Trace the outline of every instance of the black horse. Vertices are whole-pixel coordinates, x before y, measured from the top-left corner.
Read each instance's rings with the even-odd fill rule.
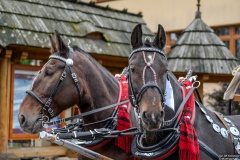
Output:
[[[129,86],[130,96],[132,103],[139,115],[140,130],[141,130],[145,133],[140,136],[136,136],[132,145],[132,153],[139,158],[164,158],[172,160],[181,158],[179,155],[179,148],[178,146],[180,134],[184,134],[179,128],[183,122],[182,118],[178,118],[182,112],[185,99],[182,92],[182,87],[172,72],[168,70],[168,65],[166,56],[162,51],[165,45],[166,38],[164,29],[160,24],[158,27],[158,32],[152,43],[149,37],[143,43],[141,25],[139,24],[133,30],[131,37],[132,52],[129,57]],[[199,156],[202,160],[215,159],[226,156],[232,157],[236,157],[240,147],[239,142],[240,116],[224,116],[220,114],[216,114],[205,107],[200,103],[196,101],[195,106],[195,110],[190,111],[195,119],[193,122],[193,126],[196,132],[196,135],[190,135],[198,139],[200,150]],[[168,79],[170,82],[174,99],[174,106],[168,106],[166,103],[166,86],[168,83]]]

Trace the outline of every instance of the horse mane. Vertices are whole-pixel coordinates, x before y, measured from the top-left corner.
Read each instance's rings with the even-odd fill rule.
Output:
[[[72,47],[74,51],[78,51],[82,53],[87,59],[88,57],[88,60],[92,62],[92,65],[93,63],[96,67],[97,68],[103,73],[106,74],[107,77],[110,77],[114,79],[115,81],[115,78],[110,71],[106,69],[106,68],[99,64],[99,62],[98,62],[88,53],[79,47],[75,45],[73,46]]]

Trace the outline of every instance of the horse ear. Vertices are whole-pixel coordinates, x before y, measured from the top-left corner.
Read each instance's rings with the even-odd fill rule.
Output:
[[[163,29],[162,25],[159,24],[158,27],[158,32],[153,42],[153,45],[158,48],[162,50],[164,48],[166,41],[166,36],[164,28]]]
[[[49,35],[49,39],[51,44],[51,50],[50,48],[51,53],[53,53],[57,52],[56,44],[53,39],[51,35]]]
[[[135,27],[132,32],[131,37],[131,42],[132,48],[135,48],[142,45],[142,31],[141,24],[139,24],[136,26]]]
[[[57,48],[60,53],[61,56],[66,57],[67,57],[68,49],[68,48],[61,38],[61,37],[58,31],[56,29],[55,34],[56,34]]]

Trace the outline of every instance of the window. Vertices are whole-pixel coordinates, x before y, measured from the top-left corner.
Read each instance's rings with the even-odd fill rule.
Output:
[[[170,36],[170,40],[173,41],[177,41],[181,35],[181,33],[176,33],[178,32],[174,33],[171,33]]]
[[[215,29],[214,31],[216,35],[221,36],[225,35],[229,35],[230,30],[228,29],[230,28],[217,28],[219,29]]]
[[[235,32],[236,34],[240,34],[240,27],[235,27]]]
[[[236,56],[238,59],[239,61],[240,59],[240,39],[239,39],[237,40],[236,41]]]
[[[240,45],[239,43],[240,39],[240,26],[230,26],[228,27],[224,27],[214,28],[214,31],[219,37],[226,45],[235,57],[236,56],[239,60],[240,62],[240,49],[239,45]]]
[[[166,50],[167,55],[171,49],[171,45],[172,47],[180,37],[182,33],[181,31],[177,31],[175,32],[170,32],[166,34],[167,37],[166,46],[165,48]]]
[[[223,41],[225,44],[228,49],[229,47],[230,42],[228,41]]]

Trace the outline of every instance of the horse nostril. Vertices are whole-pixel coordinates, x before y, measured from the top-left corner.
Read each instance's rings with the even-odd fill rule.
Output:
[[[146,119],[147,119],[147,116],[145,110],[142,115],[143,118]]]
[[[25,120],[26,120],[24,115],[20,115],[19,120],[19,122],[22,126],[25,122]]]
[[[165,113],[164,113],[163,109],[161,112],[160,110],[160,117],[163,118]]]

